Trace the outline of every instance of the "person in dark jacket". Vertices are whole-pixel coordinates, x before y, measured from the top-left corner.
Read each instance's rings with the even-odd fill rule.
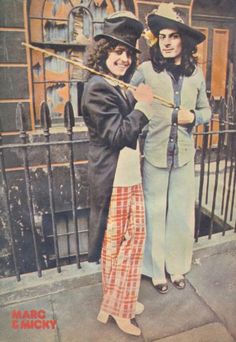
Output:
[[[89,153],[88,176],[90,191],[89,243],[88,260],[92,262],[97,261],[101,258],[102,268],[103,298],[98,318],[100,322],[106,323],[110,314],[114,318],[119,328],[126,333],[139,336],[141,332],[138,327],[132,324],[130,320],[143,311],[144,306],[137,301],[140,284],[141,266],[145,236],[144,203],[141,182],[140,159],[137,141],[142,129],[148,122],[149,107],[152,100],[152,92],[150,87],[146,85],[140,85],[135,91],[129,92],[120,87],[117,80],[129,81],[136,66],[136,42],[143,30],[143,26],[131,12],[122,11],[115,13],[104,20],[104,32],[94,37],[94,42],[88,53],[87,65],[99,72],[112,76],[114,79],[107,79],[100,75],[90,75],[85,85],[81,105],[82,112],[90,136]]]

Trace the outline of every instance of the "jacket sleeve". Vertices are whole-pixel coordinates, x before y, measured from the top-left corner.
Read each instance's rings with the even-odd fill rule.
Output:
[[[142,72],[140,66],[135,72],[130,82],[132,85],[136,86],[142,83],[145,83],[145,78]]]
[[[121,149],[126,146],[135,149],[137,144],[137,138],[143,127],[147,124],[148,120],[144,113],[140,110],[132,110],[128,115],[124,116],[122,114],[119,105],[120,101],[117,92],[113,87],[101,82],[92,82],[84,92],[84,96],[82,108],[82,112],[86,112],[92,122],[97,134],[101,140],[103,142],[114,149]]]
[[[206,88],[205,81],[203,76],[202,71],[198,71],[201,72],[201,82],[200,87],[198,93],[196,104],[195,108],[193,109],[195,114],[195,125],[203,124],[209,122],[209,121],[211,117],[211,110],[208,99],[206,93]]]

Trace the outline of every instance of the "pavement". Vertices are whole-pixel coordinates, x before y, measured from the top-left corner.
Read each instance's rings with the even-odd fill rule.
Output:
[[[102,295],[100,265],[83,263],[82,268],[78,270],[75,265],[63,267],[60,274],[54,269],[43,272],[43,278],[38,278],[36,273],[23,275],[21,281],[17,282],[15,277],[0,279],[0,305],[1,309],[0,328],[0,342],[127,342],[131,341],[174,342],[236,342],[236,234],[228,231],[225,237],[215,233],[211,241],[202,237],[195,246],[192,269],[186,277],[188,286],[183,290],[177,290],[170,282],[168,294],[159,294],[154,288],[148,278],[142,278],[139,299],[145,306],[144,312],[135,318],[143,334],[139,337],[128,335],[119,330],[111,317],[106,325],[95,320],[98,313]]]

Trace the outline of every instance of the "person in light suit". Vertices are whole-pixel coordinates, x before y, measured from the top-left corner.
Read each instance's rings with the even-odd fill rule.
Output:
[[[143,182],[146,212],[147,234],[144,256],[143,274],[152,278],[152,282],[157,291],[161,293],[167,293],[168,289],[167,274],[169,274],[172,282],[177,289],[184,289],[186,284],[184,275],[190,270],[194,237],[194,209],[195,205],[194,182],[194,150],[193,127],[208,122],[211,116],[211,112],[206,94],[205,83],[202,71],[197,64],[197,60],[194,56],[197,44],[201,43],[206,38],[202,33],[185,24],[172,3],[161,3],[159,7],[147,16],[147,21],[149,28],[146,35],[150,42],[150,60],[141,64],[130,82],[136,85],[143,83],[150,85],[154,93],[168,100],[174,104],[174,108],[163,106],[160,102],[155,100],[152,105],[151,119],[148,125],[148,130],[144,145],[144,155]]]

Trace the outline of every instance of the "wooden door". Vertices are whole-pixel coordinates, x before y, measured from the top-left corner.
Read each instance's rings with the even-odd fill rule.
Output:
[[[211,93],[216,99],[221,97],[225,97],[226,95],[227,70],[228,53],[229,29],[222,29],[214,28],[213,31],[213,41],[212,60],[211,83]]]

